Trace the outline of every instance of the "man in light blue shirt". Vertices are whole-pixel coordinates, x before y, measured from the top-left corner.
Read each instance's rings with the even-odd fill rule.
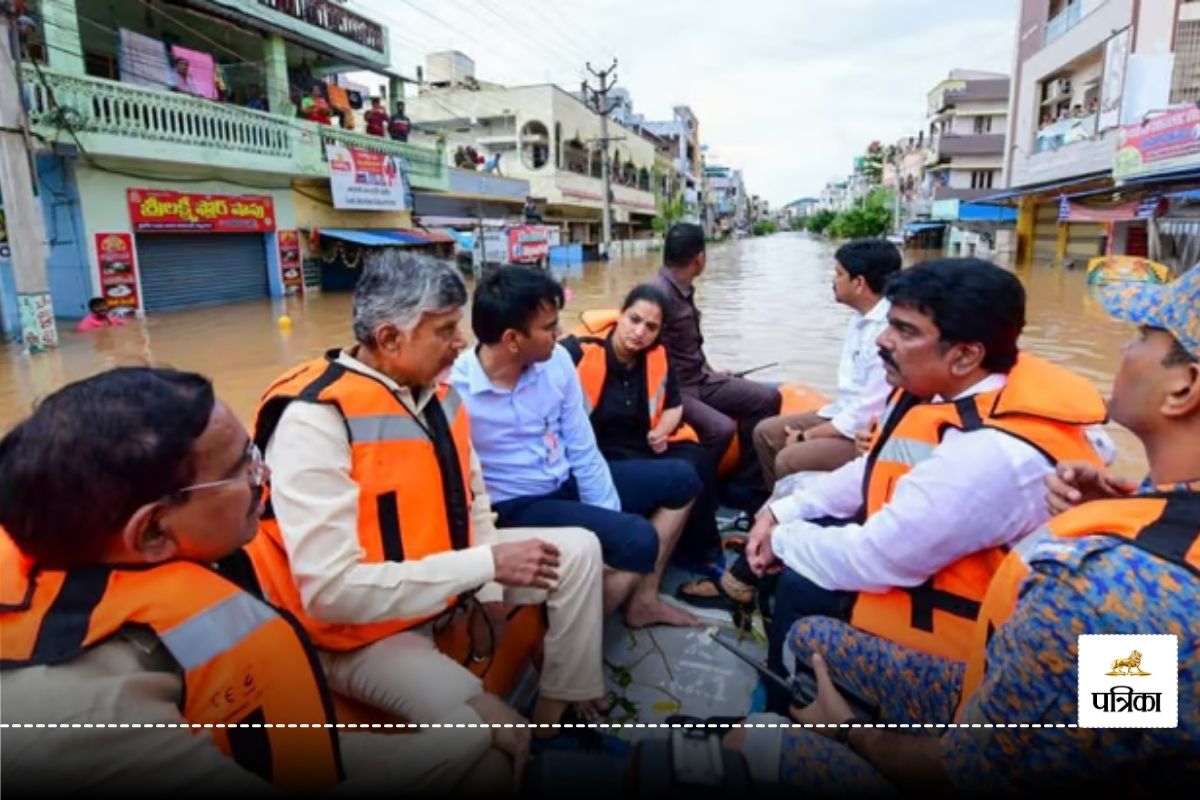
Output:
[[[600,541],[607,570],[604,581],[605,611],[612,612],[629,596],[640,576],[654,572],[660,540],[654,526],[643,516],[624,513],[607,464],[597,447],[572,358],[557,342],[563,288],[544,272],[523,267],[504,267],[484,277],[476,288],[471,321],[479,345],[458,357],[449,379],[462,397],[470,416],[472,443],[481,463],[485,484],[501,527],[548,527],[577,526],[593,531]]]

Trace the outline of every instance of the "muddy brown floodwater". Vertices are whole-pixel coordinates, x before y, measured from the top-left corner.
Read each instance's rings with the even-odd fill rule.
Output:
[[[117,365],[153,363],[202,372],[214,379],[219,395],[248,421],[261,391],[287,366],[350,342],[349,294],[316,295],[303,299],[259,302],[160,314],[121,328],[77,334],[64,326],[58,351],[26,358],[16,346],[7,347],[0,358],[0,429],[6,430],[28,413],[37,399],[74,380]],[[834,388],[841,339],[849,312],[835,303],[832,296],[833,245],[801,234],[787,233],[714,245],[697,293],[710,360],[720,368],[743,369],[774,361],[779,364],[755,375],[769,381],[802,381],[827,392]],[[1022,342],[1023,347],[1087,375],[1107,398],[1122,344],[1131,334],[1132,327],[1110,320],[1088,291],[1083,273],[1033,266],[1016,270],[1029,295],[1028,323]],[[581,310],[618,305],[626,290],[651,276],[659,266],[657,254],[642,258],[574,268],[565,280],[574,295],[564,314],[563,327],[570,330]],[[1126,430],[1109,426],[1120,452],[1117,467],[1135,478],[1145,473],[1145,458],[1135,439]],[[290,330],[280,330],[275,321],[284,312],[294,321]],[[931,254],[909,253],[910,263]]]

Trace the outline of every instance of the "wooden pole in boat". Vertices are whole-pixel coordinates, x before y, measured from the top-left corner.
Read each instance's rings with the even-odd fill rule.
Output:
[[[0,246],[10,248],[22,342],[29,353],[37,353],[58,346],[58,337],[47,274],[45,227],[34,181],[33,163],[28,142],[28,120],[18,80],[21,50],[19,40],[18,21],[11,2],[4,0],[0,9],[0,194],[2,198],[7,241]]]

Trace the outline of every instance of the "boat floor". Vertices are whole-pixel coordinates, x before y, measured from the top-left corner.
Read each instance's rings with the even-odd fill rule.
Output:
[[[730,611],[696,608],[682,603],[673,597],[676,587],[698,576],[671,566],[664,577],[661,595],[664,601],[690,611],[705,621],[704,627],[655,626],[636,630],[627,628],[619,611],[606,620],[603,630],[606,685],[619,702],[605,722],[625,725],[605,732],[631,742],[650,734],[657,729],[636,726],[664,722],[669,716],[682,714],[702,718],[714,716],[744,716],[762,708],[762,692],[757,671],[711,640],[711,634],[721,630],[727,640],[738,641],[747,654],[764,661],[766,657],[766,639],[761,617],[755,613],[750,632],[740,633],[734,625]]]

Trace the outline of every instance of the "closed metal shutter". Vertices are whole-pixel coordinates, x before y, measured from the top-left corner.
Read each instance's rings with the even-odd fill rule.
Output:
[[[197,234],[193,235],[137,235],[138,262],[145,310],[151,312],[256,299],[268,296],[268,271],[263,234]]]
[[[1036,216],[1033,233],[1033,244],[1032,253],[1034,262],[1041,264],[1050,264],[1054,261],[1057,249],[1058,227],[1058,204],[1053,202],[1038,204],[1035,212]]]
[[[1072,259],[1085,265],[1087,261],[1096,256],[1103,255],[1105,242],[1107,237],[1107,226],[1103,223],[1069,223],[1068,230],[1067,258]]]

